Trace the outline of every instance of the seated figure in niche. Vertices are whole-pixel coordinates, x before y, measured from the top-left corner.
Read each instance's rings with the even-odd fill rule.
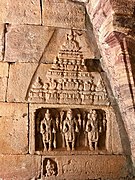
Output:
[[[99,132],[101,132],[101,127],[99,127],[99,123],[98,121],[97,114],[96,110],[92,110],[88,113],[87,117],[86,130],[86,131],[88,134],[88,138],[89,146],[90,150],[98,150],[98,144],[99,136]]]
[[[63,122],[63,131],[65,138],[67,149],[68,151],[71,150],[70,148],[70,144],[71,144],[72,151],[73,149],[74,151],[75,147],[76,133],[79,133],[79,130],[77,120],[74,118],[72,110],[71,109],[67,111],[67,114],[65,120]]]
[[[53,163],[52,164],[50,160],[47,160],[46,169],[46,177],[49,177],[57,175],[56,174],[55,167]]]
[[[44,151],[49,150],[49,151],[52,150],[52,145],[53,143],[53,147],[56,148],[56,126],[54,121],[53,120],[49,111],[49,109],[46,110],[48,111],[46,111],[44,119],[41,122],[40,129],[40,133],[41,131],[44,147]]]

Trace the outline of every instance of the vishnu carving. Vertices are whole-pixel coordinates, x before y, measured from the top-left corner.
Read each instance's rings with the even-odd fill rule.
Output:
[[[98,150],[98,144],[99,136],[99,132],[101,132],[101,127],[99,127],[99,123],[98,121],[97,114],[96,110],[92,110],[88,113],[87,117],[86,130],[87,133],[88,131],[88,138],[89,146],[90,150]]]
[[[79,133],[78,123],[77,122],[73,115],[73,113],[71,109],[67,111],[67,114],[65,119],[63,123],[63,131],[65,138],[67,149],[68,151],[72,149],[73,150],[75,150],[75,143],[76,137],[76,133]],[[71,143],[71,147],[70,149],[70,145]]]
[[[40,133],[41,131],[44,147],[45,152],[46,150],[50,150],[48,151],[52,150],[52,145],[53,143],[53,147],[56,148],[56,129],[55,120],[54,122],[49,111],[49,110],[48,108],[45,114],[44,118],[41,122]]]

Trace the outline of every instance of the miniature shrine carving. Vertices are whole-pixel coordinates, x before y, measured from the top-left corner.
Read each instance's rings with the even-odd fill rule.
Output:
[[[51,159],[47,159],[49,158],[45,159],[43,163],[44,167],[44,172],[43,173],[45,177],[53,177],[57,175],[57,163]]]
[[[77,34],[72,29],[71,31],[68,35],[67,33],[66,41],[61,47],[59,51],[58,56],[55,58],[51,68],[47,71],[46,75],[47,81],[43,82],[41,78],[39,76],[32,85],[29,91],[29,96],[28,100],[31,102],[38,102],[49,104],[79,104],[77,105],[86,104],[101,104],[108,105],[108,99],[105,87],[101,77],[99,73],[97,72],[89,72],[86,65],[85,61],[83,57],[83,53],[81,50],[81,46],[80,48],[79,43],[77,40]]]
[[[90,151],[106,150],[106,132],[108,121],[106,118],[106,112],[102,110],[102,106],[109,106],[109,101],[106,89],[103,81],[99,72],[97,71],[90,71],[90,68],[87,63],[83,56],[78,35],[75,30],[71,30],[67,35],[65,41],[59,50],[58,55],[54,60],[51,66],[45,71],[44,76],[40,77],[37,73],[29,89],[28,98],[29,103],[42,104],[42,108],[36,109],[35,116],[35,151],[44,153],[48,153],[48,151],[53,151],[57,152],[57,150],[64,151],[81,151],[85,150]],[[51,166],[51,162],[47,162],[46,167]],[[49,175],[49,170],[45,172]],[[69,107],[73,104],[72,108]]]
[[[49,109],[41,108],[36,115],[36,140],[35,138],[36,144],[36,150],[41,151],[51,151],[51,150],[55,151],[55,149],[68,150],[66,151],[75,150],[80,150],[83,146],[85,150],[92,150],[90,151],[101,149],[105,149],[105,144],[106,130],[107,124],[106,115],[105,111],[104,111],[100,109],[92,109],[88,110],[82,109],[62,109],[64,110],[57,108]]]

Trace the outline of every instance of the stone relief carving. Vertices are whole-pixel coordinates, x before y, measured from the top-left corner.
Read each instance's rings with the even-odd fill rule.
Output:
[[[58,171],[57,168],[57,164],[54,160],[47,158],[45,160],[44,158],[43,165],[43,175],[46,177],[55,177],[56,176],[58,172],[56,171]]]
[[[72,160],[68,160],[68,162],[62,166],[63,175],[64,174],[77,174],[77,175],[81,174],[80,171],[81,168],[79,163],[77,161],[70,159]]]
[[[79,45],[79,43],[77,40],[77,34],[72,29],[71,31],[68,35],[67,33],[66,41],[61,47],[59,51],[58,56],[55,58],[51,68],[46,73],[47,80],[48,81],[43,83],[40,77],[37,77],[29,92],[29,101],[34,102],[42,102],[50,104],[56,104],[54,103],[65,104],[108,104],[108,100],[106,91],[102,80],[99,74],[100,73],[96,73],[88,72],[87,68],[85,64],[85,60],[83,58],[83,54]],[[99,79],[98,83],[97,79]]]
[[[45,152],[46,150],[50,150],[52,149],[52,145],[53,143],[53,147],[56,148],[56,129],[55,122],[53,120],[49,111],[49,109],[46,110],[48,111],[46,111],[44,119],[41,122],[40,129],[40,133],[41,131],[44,147]],[[47,147],[48,144],[48,149]]]
[[[100,126],[97,118],[97,114],[96,110],[92,110],[88,113],[87,117],[86,130],[86,131],[88,134],[88,138],[89,146],[90,150],[94,150],[93,149],[97,150],[98,148],[99,133],[101,133],[102,129],[101,131],[101,126]],[[94,143],[94,145],[93,145],[92,143]],[[94,148],[92,147],[94,146]]]
[[[73,116],[72,110],[71,109],[67,111],[66,119],[64,120],[63,127],[63,131],[65,138],[67,149],[68,150],[70,150],[70,142],[71,144],[71,149],[74,150],[75,150],[75,139],[76,141],[75,133],[79,133],[79,129],[77,121]]]
[[[88,110],[82,109],[61,109],[57,108],[51,109],[40,108],[42,109],[38,109],[35,115],[35,150],[38,151],[49,151],[53,150],[54,151],[58,149],[70,151],[79,150],[83,149],[86,150],[95,151],[99,149],[105,149],[106,145],[105,143],[106,137],[106,130],[107,124],[106,115],[105,111],[104,111],[100,109],[92,109]]]

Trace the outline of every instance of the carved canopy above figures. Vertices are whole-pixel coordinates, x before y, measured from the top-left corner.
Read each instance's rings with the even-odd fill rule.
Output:
[[[108,105],[109,103],[106,90],[102,79],[99,72],[90,72],[88,71],[88,67],[86,65],[86,60],[84,60],[82,51],[78,41],[76,40],[77,34],[72,29],[71,32],[67,35],[65,43],[62,45],[57,57],[54,60],[52,66],[48,69],[46,74],[45,75],[47,79],[44,83],[40,76],[38,76],[32,84],[28,94],[28,98],[29,102],[39,103],[54,104],[72,104],[79,105],[83,104],[94,105]]]

